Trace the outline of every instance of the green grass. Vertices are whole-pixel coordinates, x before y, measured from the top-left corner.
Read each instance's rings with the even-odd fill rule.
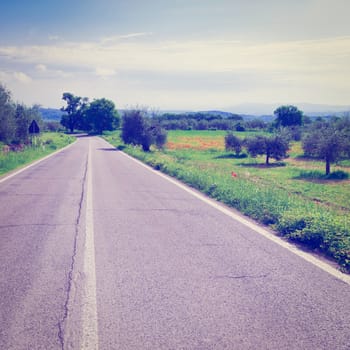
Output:
[[[0,149],[0,175],[4,175],[10,171],[14,170],[32,162],[45,156],[73,142],[76,138],[60,133],[43,133],[36,141],[36,146],[26,147],[23,151],[19,152],[9,152],[5,155],[2,151],[2,146]]]
[[[282,162],[276,162],[267,168],[264,164],[264,158],[237,158],[231,153],[225,152],[223,139],[226,133],[221,131],[171,131],[168,135],[168,148],[163,151],[142,152],[139,148],[127,146],[124,151],[158,169],[223,202],[262,223],[270,226],[288,239],[305,244],[312,249],[316,249],[335,259],[344,270],[350,271],[350,181],[345,179],[331,179],[308,177],[304,174],[311,172],[322,174],[324,170],[324,163],[297,157],[302,154],[300,143],[293,143],[290,153],[290,157]],[[117,146],[122,144],[117,133],[111,133],[105,136],[108,141]],[[342,166],[333,166],[331,170],[348,174],[350,169],[342,164]],[[247,133],[236,133],[236,135],[245,137]],[[232,171],[237,175],[233,178]]]

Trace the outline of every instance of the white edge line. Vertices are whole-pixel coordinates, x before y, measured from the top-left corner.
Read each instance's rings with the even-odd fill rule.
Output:
[[[9,175],[5,176],[5,177],[0,179],[0,183],[4,182],[9,179],[16,176],[21,173],[34,166],[51,157],[65,150],[73,145],[77,142],[77,138],[75,141],[62,148],[51,153],[44,157],[39,159],[20,169],[14,172]]]
[[[239,215],[224,206],[224,204],[218,203],[212,199],[202,194],[195,191],[171,177],[170,176],[155,170],[151,167],[121,151],[120,153],[152,172],[165,179],[204,202],[225,214],[226,215],[238,221],[261,235],[277,244],[314,265],[342,281],[350,285],[350,275],[345,274],[323,261],[310,254],[306,253],[299,249],[293,244],[289,243],[265,229]]]
[[[98,328],[97,311],[96,288],[96,276],[95,257],[94,234],[93,207],[92,157],[91,144],[91,140],[89,140],[89,147],[87,181],[86,210],[85,242],[84,249],[84,258],[83,267],[85,278],[82,308],[82,330],[81,349],[86,350],[98,350]]]

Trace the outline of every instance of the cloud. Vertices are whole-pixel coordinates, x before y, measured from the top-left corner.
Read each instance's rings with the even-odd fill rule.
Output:
[[[122,35],[118,35],[106,37],[104,37],[101,39],[101,43],[106,44],[119,41],[123,39],[130,39],[148,36],[153,35],[153,33],[151,32],[139,32],[135,33],[131,33]]]
[[[43,84],[56,83],[62,91],[70,91],[76,86],[76,93],[88,96],[95,94],[103,95],[111,91],[129,103],[138,96],[142,96],[136,102],[147,103],[146,98],[167,104],[177,94],[178,101],[192,101],[204,100],[209,101],[252,102],[286,100],[334,103],[347,103],[350,84],[350,36],[311,40],[262,42],[226,40],[208,40],[160,41],[150,40],[146,37],[142,40],[119,40],[121,36],[98,41],[72,42],[61,41],[45,45],[0,46],[0,64],[8,81],[10,76],[18,82],[28,82],[32,80]],[[145,33],[133,33],[125,35],[131,37],[146,36]]]
[[[344,71],[348,74],[350,69],[348,63],[350,59],[350,37],[341,37],[319,40],[313,40],[265,43],[241,42],[220,40],[147,42],[85,42],[77,43],[67,42],[56,45],[0,47],[0,54],[4,60],[9,60],[13,62],[30,63],[42,68],[48,65],[64,68],[93,70],[99,75],[110,75],[119,70],[138,70],[184,72],[209,72],[214,73],[245,71],[270,72],[288,74],[306,74]],[[143,33],[136,33],[128,35],[140,35]]]
[[[22,72],[15,72],[14,71],[13,76],[15,79],[16,80],[21,83],[27,84],[31,82],[32,81],[31,77],[30,77],[26,74]]]
[[[42,64],[37,64],[35,67],[37,71],[42,73],[47,72],[47,68],[46,65]]]
[[[49,35],[48,38],[50,41],[55,41],[62,40],[62,39],[60,36],[56,35]]]
[[[97,67],[95,71],[95,74],[98,76],[103,77],[107,77],[112,76],[116,74],[115,70],[106,68],[98,67]]]

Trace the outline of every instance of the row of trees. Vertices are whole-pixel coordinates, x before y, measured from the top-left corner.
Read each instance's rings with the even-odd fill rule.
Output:
[[[305,156],[321,159],[325,162],[325,169],[326,175],[330,175],[330,170],[331,164],[340,160],[350,158],[350,119],[347,117],[343,117],[315,123],[304,136],[302,140],[302,146]],[[242,139],[230,133],[225,136],[225,146],[227,151],[234,151],[236,156],[240,156],[243,148],[246,148],[247,152],[253,157],[260,155],[266,155],[266,164],[269,164],[270,157],[279,160],[286,158],[290,142],[293,138],[289,128],[293,126],[284,124],[284,128],[280,128],[278,133],[272,134],[268,136],[258,136]]]
[[[238,115],[230,113],[218,112],[197,112],[193,113],[166,113],[158,115],[152,115],[152,118],[156,119],[159,124],[164,128],[168,130],[207,130],[211,129],[222,130],[232,130],[236,128],[237,124],[242,122],[243,118]]]
[[[29,127],[33,119],[41,126],[42,124],[41,115],[39,111],[39,106],[28,107],[23,104],[14,102],[11,95],[10,91],[6,89],[7,88],[0,83],[0,142],[7,144],[23,144],[29,142]]]
[[[231,130],[242,131],[254,129],[275,129],[280,127],[295,126],[300,126],[311,121],[310,119],[303,114],[297,107],[290,105],[278,107],[274,112],[275,119],[272,123],[268,123],[259,118],[250,120],[246,120],[241,116],[233,113],[209,111],[207,112],[183,113],[166,113],[158,115],[154,115],[151,117],[155,118],[162,127],[168,130],[173,130],[177,129],[182,130]]]
[[[85,97],[83,98],[68,92],[64,92],[62,98],[67,105],[61,109],[65,113],[61,119],[61,123],[65,128],[71,132],[75,130],[97,133],[101,134],[104,130],[114,130],[118,128],[120,123],[120,118],[113,102],[105,98],[97,99],[91,102]]]

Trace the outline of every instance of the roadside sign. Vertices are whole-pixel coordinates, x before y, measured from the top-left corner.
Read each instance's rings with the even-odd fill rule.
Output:
[[[40,129],[36,121],[34,120],[33,120],[30,125],[29,128],[29,133],[32,134],[36,134],[40,133]]]

